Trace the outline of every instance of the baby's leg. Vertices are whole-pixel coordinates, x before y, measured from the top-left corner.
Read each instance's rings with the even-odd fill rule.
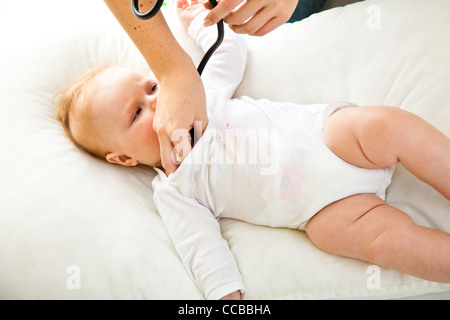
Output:
[[[450,139],[431,125],[416,115],[395,107],[361,107],[359,108],[350,108],[341,110],[332,115],[327,121],[324,128],[324,136],[325,142],[330,149],[342,159],[357,166],[368,168],[382,168],[394,165],[400,161],[404,167],[417,177],[430,185],[450,200]]]
[[[416,225],[407,214],[389,205],[375,195],[367,194],[359,194],[341,200],[331,204],[319,212],[306,224],[306,231],[312,242],[322,250],[329,253],[359,259],[391,269],[432,281],[443,282],[450,282],[450,234],[440,231]]]

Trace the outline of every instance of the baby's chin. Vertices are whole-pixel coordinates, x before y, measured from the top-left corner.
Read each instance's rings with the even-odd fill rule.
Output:
[[[162,165],[161,160],[156,161],[158,162],[152,161],[138,161],[138,164],[141,165],[150,167],[154,167],[159,169],[163,171],[164,171],[164,169]]]

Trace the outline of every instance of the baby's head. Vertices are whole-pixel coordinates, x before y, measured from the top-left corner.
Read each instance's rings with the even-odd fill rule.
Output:
[[[160,167],[161,158],[158,137],[153,128],[153,120],[156,103],[158,87],[157,81],[130,69],[115,67],[94,69],[85,74],[67,89],[59,93],[57,102],[58,112],[58,118],[70,139],[80,148],[95,156],[105,159],[110,162],[126,166],[134,166],[138,164]]]

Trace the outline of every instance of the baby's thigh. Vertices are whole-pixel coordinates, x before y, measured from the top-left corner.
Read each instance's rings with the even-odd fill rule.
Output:
[[[339,157],[345,161],[359,167],[374,169],[387,167],[388,165],[381,164],[374,161],[367,156],[372,154],[372,149],[383,150],[382,131],[376,123],[383,123],[384,119],[388,114],[388,109],[384,107],[359,107],[357,108],[346,108],[338,111],[329,117],[326,122],[324,127],[323,134],[325,143],[329,149]]]
[[[373,242],[379,235],[392,226],[398,226],[411,223],[412,219],[406,214],[390,206],[380,198],[372,194],[357,194],[332,203],[320,211],[310,220],[306,226],[306,232],[313,243],[323,251],[333,254],[365,260],[368,250]]]

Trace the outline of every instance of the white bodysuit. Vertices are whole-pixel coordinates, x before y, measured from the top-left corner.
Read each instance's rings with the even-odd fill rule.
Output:
[[[360,168],[349,164],[338,157],[326,147],[322,135],[323,123],[331,113],[350,104],[334,104],[300,105],[289,103],[277,103],[266,100],[255,101],[247,97],[231,99],[243,76],[246,60],[246,44],[240,37],[227,30],[224,42],[208,63],[202,76],[206,90],[208,114],[208,125],[203,135],[176,171],[167,177],[160,169],[153,182],[155,203],[168,231],[187,270],[208,299],[217,299],[237,290],[245,290],[234,258],[221,234],[217,219],[222,217],[238,219],[254,224],[303,230],[309,219],[327,205],[354,194],[369,193],[383,197],[392,175],[392,168],[375,170]],[[197,17],[190,26],[189,33],[205,51],[215,40],[215,29],[201,27],[202,17]]]

